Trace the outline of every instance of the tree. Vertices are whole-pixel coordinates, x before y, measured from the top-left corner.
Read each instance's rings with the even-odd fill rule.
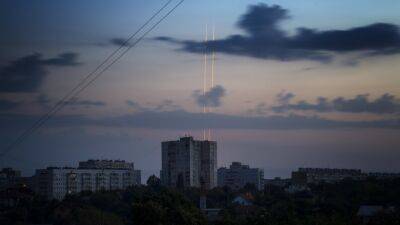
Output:
[[[153,174],[153,175],[150,176],[147,181],[147,185],[151,187],[157,187],[161,186],[161,181],[158,177]]]
[[[136,225],[160,225],[165,224],[166,215],[166,211],[159,203],[152,201],[147,201],[149,202],[141,203],[134,203],[133,206],[133,212],[132,210],[133,218],[133,223]]]

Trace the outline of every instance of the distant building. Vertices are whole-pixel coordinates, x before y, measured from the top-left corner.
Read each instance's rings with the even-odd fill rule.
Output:
[[[126,162],[123,160],[97,160],[89,159],[91,160],[83,161],[79,162],[79,168],[82,169],[134,169],[134,164],[132,163]]]
[[[293,194],[295,194],[301,192],[309,192],[310,190],[310,188],[305,185],[301,185],[293,184],[294,185],[290,185],[284,189],[286,193]]]
[[[396,210],[394,206],[390,206],[374,205],[361,205],[358,210],[357,215],[362,220],[364,224],[368,224],[368,223],[372,217],[373,217],[380,213],[394,213]]]
[[[282,179],[281,177],[276,177],[272,179],[264,179],[264,185],[267,186],[274,186],[283,188],[289,186],[291,183],[291,179],[287,179],[287,178]]]
[[[298,171],[292,172],[292,183],[300,185],[305,185],[311,183],[318,183],[322,182],[333,183],[346,179],[360,180],[365,179],[366,175],[362,173],[360,169],[341,169],[319,168],[299,168]]]
[[[162,142],[162,169],[160,173],[162,184],[171,187],[201,187],[205,189],[213,189],[217,184],[217,143],[214,141],[203,140],[205,141],[195,140],[191,136],[179,138],[179,140]]]
[[[246,184],[254,184],[259,191],[263,188],[264,174],[263,170],[258,168],[251,168],[247,165],[243,165],[239,162],[233,162],[229,168],[222,167],[218,169],[218,186],[227,186],[234,190],[242,189]]]
[[[400,173],[392,173],[376,172],[371,172],[366,174],[368,177],[372,177],[378,179],[396,179],[400,178]]]
[[[133,170],[134,181],[134,185],[141,185],[141,170]]]
[[[0,172],[0,190],[2,190],[13,187],[14,186],[20,181],[21,177],[21,171],[12,169],[13,168],[3,168]]]
[[[257,210],[257,208],[254,204],[254,198],[252,194],[250,193],[244,193],[235,197],[232,202],[234,207],[233,208],[235,214],[238,215],[242,215],[246,216],[250,214],[255,213]]]
[[[252,206],[253,204],[253,200],[252,196],[240,195],[242,196],[239,196],[235,197],[232,201],[232,203],[237,204],[243,206]]]
[[[383,206],[379,205],[361,205],[359,208],[358,213],[357,211],[357,216],[365,218],[369,218],[384,210]]]
[[[78,193],[82,191],[116,190],[124,189],[130,186],[140,184],[140,170],[134,170],[133,163],[129,163],[122,161],[98,160],[88,160],[90,161],[80,162],[78,168],[64,167],[65,168],[53,167],[49,167],[45,169],[37,169],[34,178],[34,189],[36,193],[45,196],[49,199],[63,199],[65,195],[69,194]]]

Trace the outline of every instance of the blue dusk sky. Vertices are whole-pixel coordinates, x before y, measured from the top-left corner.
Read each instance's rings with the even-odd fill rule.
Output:
[[[203,129],[211,129],[212,139],[218,142],[218,166],[227,166],[233,161],[240,161],[254,167],[264,168],[266,177],[289,176],[291,171],[299,167],[325,167],[358,168],[368,171],[400,172],[400,76],[400,0],[339,0],[333,1],[311,0],[252,1],[240,0],[185,0],[177,9],[75,99],[73,103],[68,104],[39,130],[1,158],[1,167],[9,166],[21,169],[26,176],[32,174],[35,168],[50,166],[75,166],[77,161],[89,159],[123,159],[135,162],[135,167],[142,170],[144,180],[151,174],[158,175],[161,165],[161,141],[175,139],[188,134],[202,140]],[[0,2],[0,151],[5,148],[117,48],[168,0],[68,1],[42,0],[34,1],[12,0]],[[211,80],[212,52],[215,54],[213,84]],[[207,56],[205,90],[203,94],[205,52]],[[165,13],[180,1],[173,0],[161,14]],[[138,36],[121,48],[126,49],[137,40]],[[207,105],[209,113],[203,114],[203,105]],[[204,43],[206,27],[209,41]]]

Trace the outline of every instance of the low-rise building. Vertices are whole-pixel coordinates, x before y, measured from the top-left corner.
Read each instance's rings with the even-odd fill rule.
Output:
[[[301,185],[305,185],[311,183],[319,183],[321,182],[334,183],[345,179],[362,180],[367,176],[358,169],[342,169],[320,168],[299,168],[298,171],[293,171],[291,176],[293,184]]]
[[[82,169],[134,169],[134,164],[123,160],[98,160],[90,159],[88,160],[79,162],[79,168]]]
[[[116,161],[116,166],[113,166],[108,159],[104,163],[100,161],[93,163],[88,161],[84,162],[80,162],[78,168],[64,167],[63,168],[57,167],[49,167],[45,169],[37,169],[34,178],[34,189],[36,193],[45,196],[49,199],[63,199],[65,195],[69,194],[78,193],[82,191],[118,190],[127,188],[127,187],[140,184],[140,170],[134,170],[133,163],[128,163],[121,161]],[[121,167],[122,163],[126,163],[126,167]]]
[[[294,185],[290,185],[284,189],[286,193],[293,194],[299,193],[302,192],[309,192],[310,190],[310,188],[305,185],[300,185],[292,184]]]
[[[367,174],[366,175],[366,176],[371,177],[373,177],[379,180],[384,179],[396,179],[400,178],[400,173],[393,173],[377,172],[371,172]]]
[[[272,179],[264,179],[264,185],[267,186],[274,186],[282,188],[289,186],[291,183],[291,179],[278,177],[276,177]]]
[[[218,186],[222,187],[227,186],[234,190],[242,189],[246,184],[254,184],[259,191],[263,188],[264,172],[262,169],[256,168],[250,168],[249,165],[244,165],[239,162],[233,162],[229,168],[222,167],[218,169]]]

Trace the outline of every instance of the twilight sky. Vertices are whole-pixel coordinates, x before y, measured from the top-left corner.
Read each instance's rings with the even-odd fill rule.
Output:
[[[73,104],[69,104],[36,133],[1,159],[1,166],[17,167],[29,176],[35,169],[51,165],[76,165],[77,161],[92,158],[123,159],[134,162],[136,167],[142,170],[144,179],[152,173],[158,174],[161,164],[160,142],[188,134],[202,139],[202,128],[211,128],[218,143],[218,166],[227,166],[233,161],[241,161],[255,167],[264,168],[266,177],[289,176],[291,171],[299,167],[325,167],[358,168],[369,171],[387,171],[400,172],[400,77],[400,15],[400,2],[396,0],[356,0],[350,1],[292,0],[260,1],[234,0],[202,1],[186,0],[176,11],[81,94]],[[157,0],[81,1],[77,0],[63,1],[46,0],[34,1],[0,1],[0,151],[48,110],[68,91],[92,70],[167,1]],[[202,95],[204,49],[216,51],[214,87]],[[209,35],[215,26],[215,41],[209,41],[206,48],[203,41],[207,23]],[[202,114],[202,104],[210,105],[212,113]],[[173,0],[169,8],[179,1]]]

